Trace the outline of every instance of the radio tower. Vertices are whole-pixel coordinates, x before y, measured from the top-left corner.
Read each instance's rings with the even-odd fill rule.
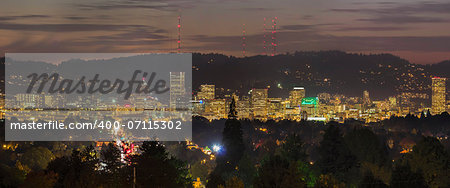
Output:
[[[266,33],[267,35],[266,28],[266,17],[264,17],[263,30],[263,38],[264,36],[263,41],[263,46],[264,50],[262,55],[267,55],[267,48]]]
[[[272,52],[271,56],[277,55],[276,54],[277,43],[276,36],[276,31],[277,27],[276,23],[277,21],[277,17],[274,17],[274,19],[272,19],[272,41],[271,46],[272,44]]]
[[[246,57],[246,35],[245,24],[243,24],[242,39],[242,49],[243,57]]]
[[[178,23],[177,27],[178,31],[177,38],[177,53],[181,53],[181,15],[179,15],[178,18]]]

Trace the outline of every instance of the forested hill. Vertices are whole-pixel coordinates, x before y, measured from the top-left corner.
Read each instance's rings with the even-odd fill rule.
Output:
[[[269,93],[270,97],[286,97],[293,86],[305,86],[307,95],[312,96],[322,92],[337,93],[353,96],[361,96],[364,89],[368,90],[373,98],[383,98],[394,95],[400,92],[414,92],[431,93],[431,76],[450,77],[450,60],[432,65],[422,65],[412,64],[405,60],[390,54],[367,55],[341,52],[342,51],[321,51],[319,52],[299,52],[274,56],[256,56],[240,58],[218,54],[193,54],[194,71],[193,76],[194,90],[201,84],[207,83],[214,84],[219,88],[234,89],[244,93],[253,88],[266,88],[270,86]]]
[[[236,90],[241,94],[247,93],[250,88],[266,88],[270,86],[269,93],[270,97],[286,97],[293,86],[304,86],[308,96],[314,96],[318,93],[324,92],[345,94],[351,96],[361,96],[363,90],[368,90],[373,98],[378,99],[408,91],[426,93],[431,94],[431,77],[436,76],[450,78],[450,60],[430,65],[422,65],[412,64],[405,60],[390,54],[364,55],[337,51],[320,51],[318,52],[298,52],[291,54],[285,54],[273,56],[255,56],[240,58],[218,54],[193,54],[193,89],[196,90],[200,84],[215,84],[217,88]],[[3,57],[0,61],[3,70],[5,58]],[[2,82],[0,90],[4,91],[4,86]],[[4,79],[4,70],[0,76]]]

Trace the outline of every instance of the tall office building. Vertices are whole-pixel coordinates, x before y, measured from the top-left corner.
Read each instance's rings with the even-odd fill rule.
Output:
[[[432,113],[435,114],[439,114],[446,111],[446,78],[433,77],[432,80]]]
[[[218,119],[225,118],[227,117],[226,104],[226,100],[224,99],[214,99],[205,104],[205,116],[209,119]]]
[[[43,106],[43,103],[42,96],[38,94],[24,94],[20,93],[15,95],[16,103],[17,105],[13,107],[24,108],[38,108]]]
[[[365,90],[364,89],[363,96],[363,103],[366,104],[371,104],[370,96],[369,95],[369,91]]]
[[[317,116],[319,111],[317,110],[319,109],[318,107],[319,101],[318,97],[305,97],[307,98],[303,98],[301,104],[302,116],[305,116],[305,111],[307,116],[308,117],[313,117]]]
[[[289,101],[290,103],[290,107],[299,107],[301,104],[302,99],[305,97],[305,91],[304,87],[294,87],[292,91],[290,91]]]
[[[198,99],[201,100],[210,100],[215,98],[215,85],[202,85],[200,86],[200,90],[197,94]]]
[[[397,99],[394,95],[393,97],[389,97],[389,101],[390,109],[392,110],[396,108],[397,106]]]
[[[236,109],[238,114],[238,118],[241,119],[250,119],[251,117],[251,113],[250,108],[251,110],[250,101],[249,97],[245,96],[242,99],[238,100],[237,99]]]
[[[252,100],[251,98],[253,112],[253,116],[256,118],[264,118],[267,116],[268,110],[267,102],[268,98],[268,90],[266,89],[252,89]]]
[[[268,114],[269,118],[275,119],[284,117],[283,116],[283,106],[282,99],[280,98],[268,98]]]
[[[185,94],[185,72],[170,72],[170,96],[169,107],[173,110],[177,108],[184,107],[182,103],[184,101],[183,98]]]

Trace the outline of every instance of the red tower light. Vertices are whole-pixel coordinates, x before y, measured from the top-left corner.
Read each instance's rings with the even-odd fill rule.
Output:
[[[177,53],[180,53],[181,51],[181,16],[178,16],[178,23],[177,28],[178,28],[177,43]]]
[[[242,37],[242,51],[243,57],[246,57],[246,37],[245,24],[243,24]]]

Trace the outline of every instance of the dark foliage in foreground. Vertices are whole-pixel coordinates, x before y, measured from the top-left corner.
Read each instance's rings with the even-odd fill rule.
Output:
[[[389,126],[390,131],[385,129],[387,121],[367,126],[360,122],[350,121],[343,123],[331,122],[327,124],[316,122],[269,121],[265,122],[242,120],[217,121],[209,122],[199,118],[194,118],[194,129],[205,128],[197,134],[204,136],[197,142],[194,136],[194,142],[201,146],[205,146],[204,142],[220,139],[225,151],[232,151],[225,155],[217,155],[217,160],[213,161],[200,151],[187,149],[186,143],[164,142],[144,142],[141,146],[138,155],[131,156],[125,163],[120,160],[120,150],[112,144],[102,146],[102,150],[95,150],[90,142],[2,142],[1,144],[15,149],[0,149],[0,183],[2,187],[132,187],[135,178],[137,187],[190,187],[195,177],[201,177],[201,181],[209,187],[373,187],[445,187],[450,184],[450,155],[445,146],[446,140],[422,135],[422,129],[403,131],[401,127],[411,120],[412,116],[392,119]],[[435,117],[431,116],[417,119],[424,124],[437,123],[436,129],[448,131],[446,122],[449,115],[445,113]],[[220,136],[211,135],[207,138],[208,133],[219,132]],[[409,151],[404,154],[399,151]]]

